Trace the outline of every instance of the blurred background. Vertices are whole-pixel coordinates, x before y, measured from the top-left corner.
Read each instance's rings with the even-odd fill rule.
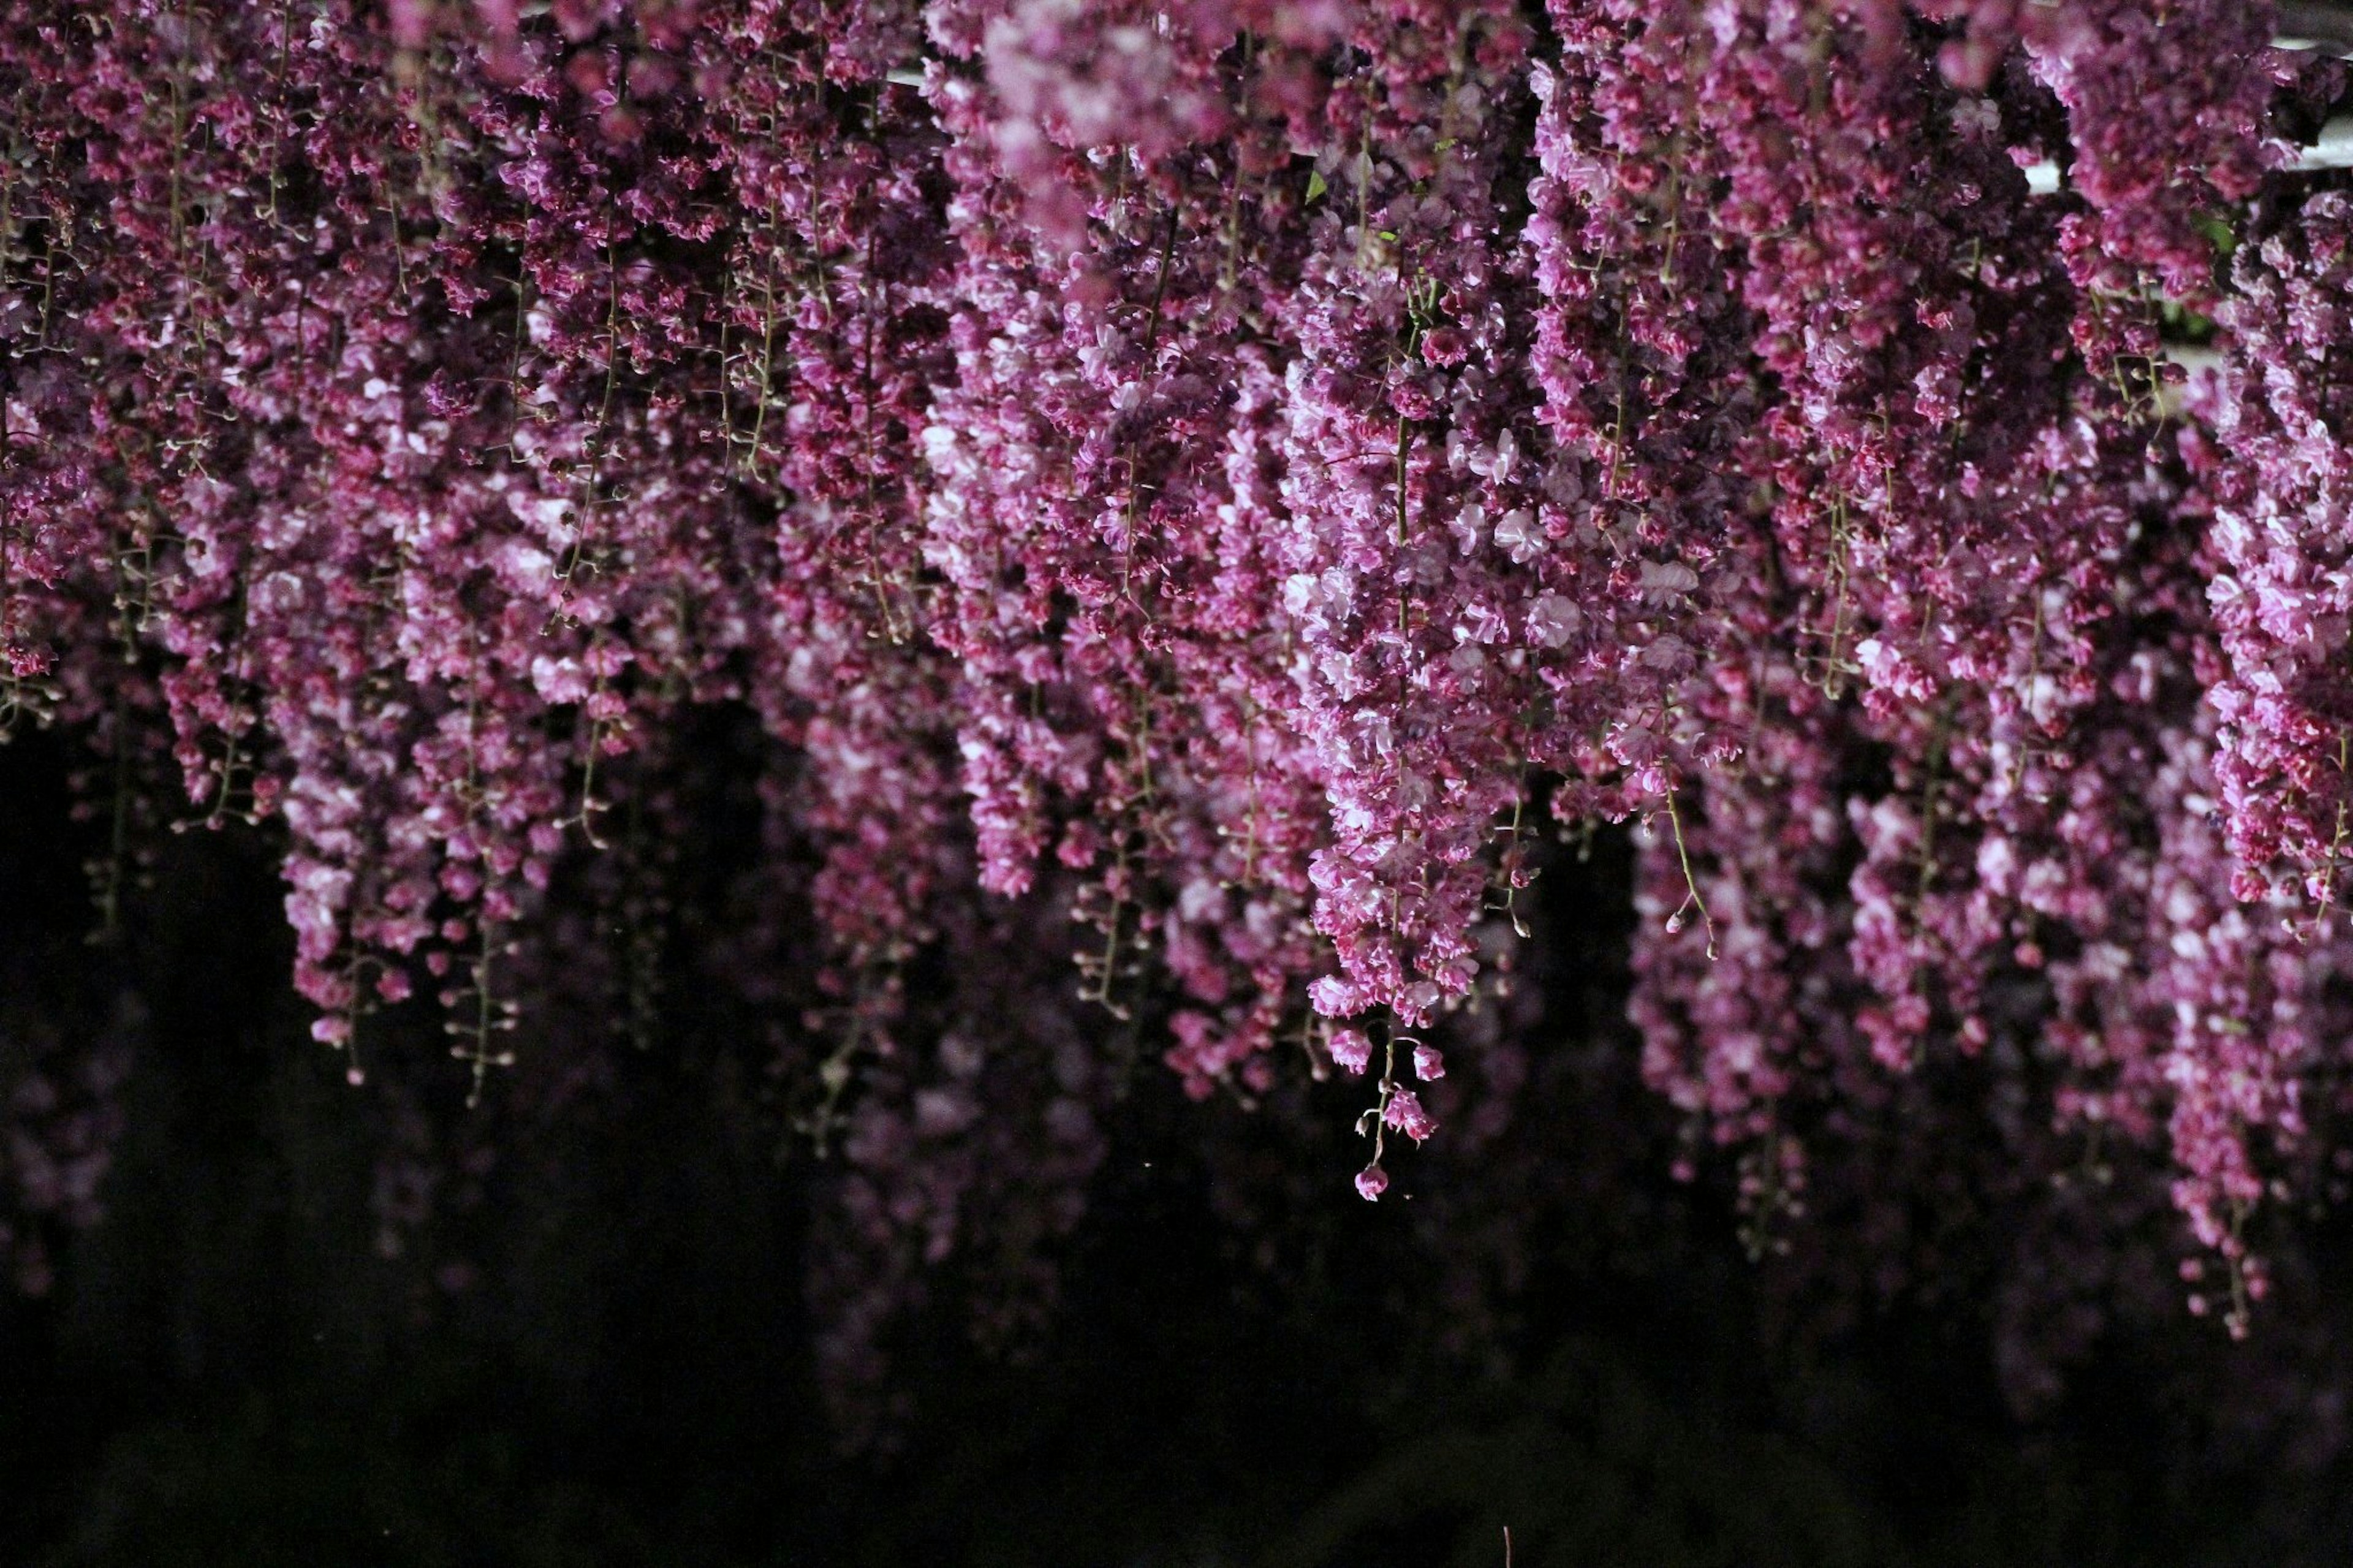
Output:
[[[1377,1206],[1356,1198],[1347,1086],[1302,1083],[1255,1104],[1191,1103],[1148,1060],[1109,1101],[1074,1226],[1000,1224],[860,1296],[827,1272],[841,1160],[795,1131],[795,1089],[766,1069],[756,1005],[695,984],[695,950],[728,921],[724,802],[672,872],[658,1037],[582,1061],[553,1002],[473,1111],[462,1068],[389,1071],[440,1055],[434,1018],[387,1015],[362,1047],[387,1070],[353,1089],[287,985],[290,943],[265,835],[154,834],[120,941],[94,945],[87,869],[106,825],[75,819],[71,746],[37,734],[0,752],[0,1095],[14,1092],[0,1188],[19,1288],[0,1292],[0,1560],[47,1564],[1219,1564],[1428,1568],[1516,1564],[2321,1564],[2353,1561],[2353,1491],[2338,1430],[2348,1236],[2324,1215],[2243,1347],[2179,1309],[2135,1313],[2115,1262],[2053,1289],[2065,1259],[2140,1255],[2160,1274],[2175,1264],[2158,1172],[2115,1171],[2158,1194],[2147,1226],[2086,1243],[2052,1226],[2049,1173],[2002,1186],[1999,1137],[1982,1141],[1989,1175],[1792,1218],[1762,1241],[1735,1211],[1729,1161],[1677,1183],[1678,1120],[1640,1084],[1623,1009],[1626,846],[1608,838],[1548,868],[1515,1014],[1526,1063],[1506,1121],[1393,1161],[1397,1184]],[[849,1372],[835,1354],[845,1300],[887,1307]],[[1968,1101],[1965,1082],[1943,1102],[1894,1107],[1892,1138]],[[1976,1148],[1941,1121],[1936,1150]]]

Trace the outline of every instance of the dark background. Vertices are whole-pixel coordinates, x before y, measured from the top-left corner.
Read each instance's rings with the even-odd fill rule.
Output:
[[[1043,1326],[981,1349],[955,1263],[895,1334],[886,1441],[847,1454],[816,1381],[802,1259],[817,1173],[712,1018],[682,1008],[677,1035],[488,1186],[440,1262],[385,1255],[372,1197],[390,1123],[374,1089],[351,1089],[287,986],[289,949],[266,833],[160,835],[121,942],[92,947],[85,869],[98,828],[72,823],[67,743],[34,734],[0,752],[0,982],[64,1034],[111,1029],[130,1042],[121,1137],[96,1228],[52,1234],[57,1280],[44,1296],[0,1295],[0,1562],[31,1564],[1348,1564],[1352,1568],[1502,1564],[1506,1524],[1520,1564],[2330,1563],[2353,1561],[2353,1494],[2343,1461],[2297,1430],[2223,1431],[2189,1390],[2295,1341],[2276,1314],[2246,1350],[2183,1318],[2155,1344],[2119,1332],[2072,1372],[2063,1398],[2023,1417],[2001,1393],[1987,1310],[1969,1290],[1883,1310],[1831,1335],[1788,1333],[1766,1270],[1746,1262],[1721,1184],[1667,1181],[1673,1127],[1636,1080],[1622,1023],[1625,846],[1555,871],[1541,943],[1547,1037],[1525,1134],[1577,1180],[1472,1195],[1508,1218],[1523,1279],[1465,1308],[1410,1221],[1414,1184],[1526,1183],[1547,1164],[1399,1165],[1400,1186],[1377,1208],[1347,1193],[1336,1154],[1221,1107],[1195,1107],[1154,1074],[1120,1105],[1084,1225],[1059,1253],[1060,1299]],[[1304,1162],[1317,1169],[1262,1184],[1253,1222],[1216,1200],[1235,1172]],[[2313,1236],[2319,1279],[2344,1285],[2343,1242],[2327,1221]]]

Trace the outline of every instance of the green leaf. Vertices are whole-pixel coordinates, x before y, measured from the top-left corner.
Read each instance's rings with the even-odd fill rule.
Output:
[[[1316,170],[1311,172],[1305,194],[1305,203],[1313,204],[1326,193],[1328,187],[1320,171]]]

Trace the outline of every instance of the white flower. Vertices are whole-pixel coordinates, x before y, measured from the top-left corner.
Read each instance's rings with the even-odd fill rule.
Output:
[[[1496,522],[1493,531],[1494,542],[1516,563],[1525,564],[1544,551],[1546,541],[1531,512],[1525,509],[1515,509]]]
[[[1581,615],[1575,604],[1565,595],[1556,593],[1546,593],[1536,599],[1531,607],[1528,619],[1529,634],[1534,641],[1547,648],[1558,648],[1568,641],[1581,623]]]
[[[1461,510],[1449,525],[1461,552],[1468,556],[1476,550],[1485,531],[1486,519],[1483,507],[1475,501]]]

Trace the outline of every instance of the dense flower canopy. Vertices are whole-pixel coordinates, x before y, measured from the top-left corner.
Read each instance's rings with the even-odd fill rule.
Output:
[[[724,941],[744,987],[771,1005],[802,1129],[845,1162],[830,1331],[845,1365],[984,1190],[1019,1189],[1033,1237],[1070,1226],[1126,1054],[1157,1054],[1196,1097],[1256,1100],[1301,1078],[1365,1138],[1356,1190],[1379,1199],[1412,1142],[1486,1136],[1525,1069],[1504,1013],[1545,843],[1630,822],[1640,845],[1633,1013],[1647,1079],[1737,1178],[1759,1241],[1803,1222],[1819,1158],[1921,1075],[1966,1073],[2066,1165],[2118,1144],[2168,1148],[2188,1304],[2245,1331],[2277,1215],[2328,1191],[2353,1047],[2353,192],[2306,159],[2344,74],[2250,0],[126,0],[106,7],[16,0],[1,7],[0,722],[84,736],[101,927],[131,895],[142,837],[252,822],[280,845],[297,986],[359,1083],[377,1010],[437,1002],[475,1095],[522,1048],[522,1005],[655,1013],[632,956],[663,914],[664,845],[709,823],[685,804],[710,710],[753,714],[768,744],[736,856],[765,913]],[[111,1079],[59,1046],[9,1112],[20,1209],[90,1205]]]

